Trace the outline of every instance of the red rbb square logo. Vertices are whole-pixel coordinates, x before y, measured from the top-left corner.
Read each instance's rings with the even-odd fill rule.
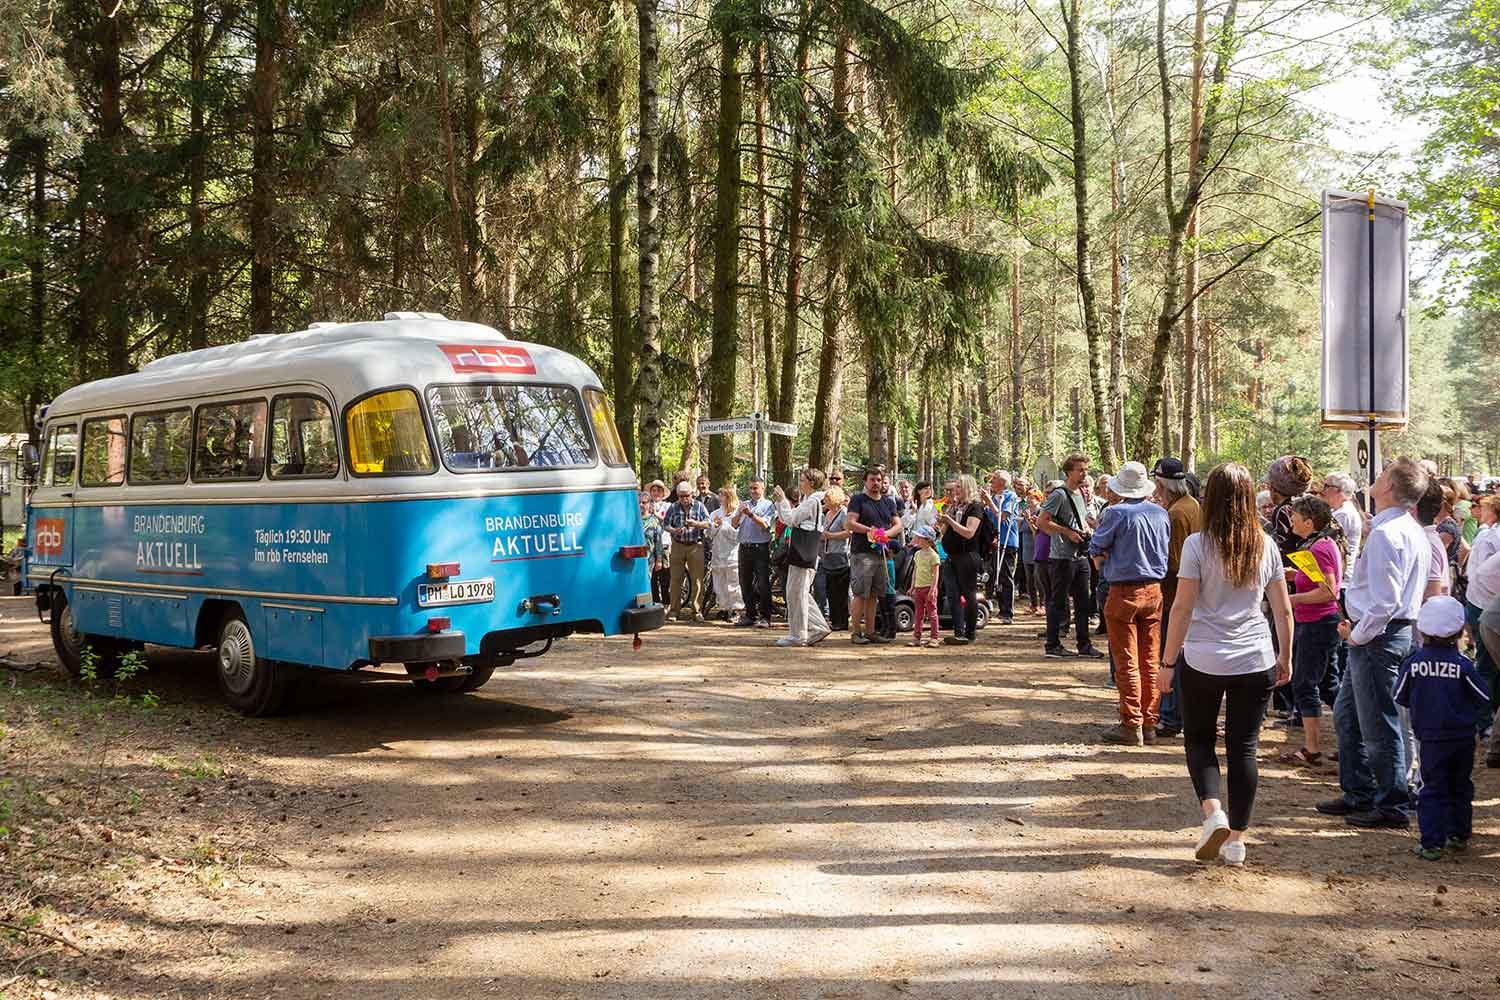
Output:
[[[66,522],[62,519],[40,518],[35,521],[35,551],[38,556],[62,556],[65,538]]]
[[[526,349],[513,346],[497,345],[445,345],[438,345],[447,357],[454,373],[491,373],[527,375],[537,374],[535,366]]]

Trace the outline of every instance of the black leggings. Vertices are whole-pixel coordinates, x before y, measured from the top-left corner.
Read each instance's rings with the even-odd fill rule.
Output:
[[[1249,674],[1219,675],[1196,671],[1183,658],[1178,661],[1181,672],[1180,701],[1187,765],[1199,800],[1220,799],[1220,770],[1216,750],[1216,728],[1221,700],[1225,700],[1225,742],[1228,783],[1227,813],[1231,830],[1246,831],[1251,818],[1258,781],[1257,755],[1260,729],[1275,682],[1275,667]]]
[[[980,557],[975,553],[961,552],[950,555],[944,568],[948,576],[948,596],[954,636],[974,640],[976,632],[978,593],[978,578],[980,570]]]

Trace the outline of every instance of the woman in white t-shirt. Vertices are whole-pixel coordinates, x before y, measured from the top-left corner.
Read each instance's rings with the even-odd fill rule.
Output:
[[[1187,538],[1181,556],[1176,595],[1162,661],[1160,690],[1171,690],[1174,666],[1182,669],[1180,701],[1187,763],[1204,817],[1195,857],[1202,861],[1218,857],[1233,866],[1245,863],[1244,835],[1252,813],[1258,779],[1257,756],[1259,732],[1273,688],[1290,681],[1293,640],[1292,615],[1278,544],[1261,527],[1256,505],[1255,483],[1245,466],[1230,462],[1213,470],[1208,479],[1203,502],[1203,529]],[[1221,800],[1216,729],[1221,701],[1225,703],[1225,744],[1228,779],[1227,815]],[[1262,594],[1270,601],[1279,642],[1275,647],[1261,607]]]

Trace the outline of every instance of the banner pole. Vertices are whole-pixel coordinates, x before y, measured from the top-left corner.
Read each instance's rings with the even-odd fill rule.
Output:
[[[1370,464],[1369,481],[1366,485],[1366,497],[1370,511],[1374,513],[1373,484],[1380,471],[1376,468],[1377,442],[1376,405],[1376,370],[1375,357],[1376,343],[1375,248],[1376,237],[1375,226],[1376,217],[1375,210],[1376,189],[1372,186],[1368,192],[1368,207],[1369,325],[1368,333],[1369,395],[1368,427]]]

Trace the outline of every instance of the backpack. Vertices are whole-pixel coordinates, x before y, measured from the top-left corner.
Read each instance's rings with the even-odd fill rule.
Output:
[[[986,510],[981,513],[980,523],[974,537],[975,551],[982,555],[987,555],[997,549],[999,534],[996,519],[999,515],[994,515],[992,511]]]

